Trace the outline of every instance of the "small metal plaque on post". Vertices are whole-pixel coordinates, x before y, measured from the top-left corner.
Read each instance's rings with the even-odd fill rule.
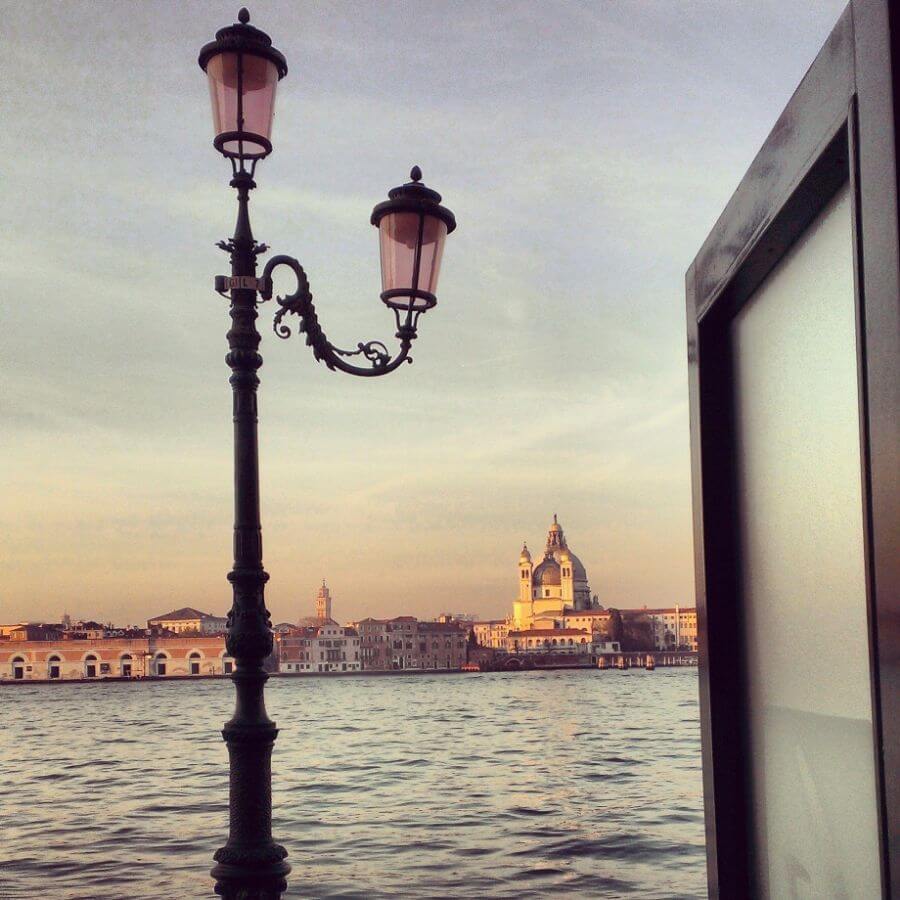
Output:
[[[239,289],[260,290],[263,285],[264,279],[259,279],[253,276],[227,276],[221,275],[215,277],[214,285],[217,292],[221,293],[228,290]]]

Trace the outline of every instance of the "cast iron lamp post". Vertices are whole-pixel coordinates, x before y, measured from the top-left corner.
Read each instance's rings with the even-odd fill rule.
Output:
[[[231,256],[231,276],[216,276],[215,289],[230,299],[229,351],[226,357],[233,394],[235,504],[233,569],[227,576],[233,587],[233,606],[228,616],[227,653],[235,659],[236,709],[222,731],[230,757],[230,824],[228,842],[216,852],[213,873],[219,895],[240,899],[280,897],[289,868],[285,849],[273,841],[271,831],[271,755],[277,731],[264,706],[265,661],[274,648],[270,618],[264,602],[264,586],[269,577],[263,568],[259,500],[257,402],[260,336],[256,328],[257,304],[272,299],[272,273],[279,264],[291,268],[297,279],[296,292],[276,299],[275,334],[286,339],[292,332],[284,317],[295,314],[315,357],[331,369],[368,377],[388,374],[407,361],[420,315],[436,305],[436,286],[445,237],[457,226],[452,212],[440,205],[441,195],[423,185],[418,167],[412,169],[410,182],[390,191],[388,200],[375,206],[370,222],[379,229],[382,276],[382,300],[394,313],[400,350],[392,357],[380,341],[360,342],[353,351],[337,348],[328,341],[318,321],[306,275],[297,260],[283,255],[272,257],[257,278],[257,259],[268,247],[255,241],[250,227],[248,201],[258,161],[270,153],[276,86],[287,73],[287,62],[265,33],[250,25],[247,9],[240,9],[239,22],[218,31],[215,40],[202,47],[198,62],[208,76],[215,130],[214,147],[232,162],[231,186],[237,190],[238,214],[233,237],[217,245]],[[359,356],[369,364],[357,366],[346,360]]]

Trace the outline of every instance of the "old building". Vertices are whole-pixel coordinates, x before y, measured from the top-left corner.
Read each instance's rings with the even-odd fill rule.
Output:
[[[653,625],[654,639],[657,649],[677,649],[697,651],[697,613],[695,607],[682,607],[676,606],[666,608],[643,608],[639,611],[646,615]]]
[[[567,610],[581,611],[601,608],[596,597],[592,598],[585,567],[569,548],[562,528],[555,514],[548,533],[543,558],[535,566],[526,543],[523,547],[519,560],[518,596],[513,605],[512,627],[517,630],[526,630],[534,627],[536,618],[559,618]]]
[[[498,649],[505,648],[510,623],[506,620],[485,620],[472,622],[470,627],[478,644],[483,647]]]
[[[89,639],[26,641],[0,641],[0,680],[56,680],[224,675],[232,671],[233,661],[226,653],[223,636],[180,635],[168,637],[103,638]]]
[[[154,618],[148,619],[148,628],[164,628],[179,634],[217,634],[224,633],[227,627],[227,618],[209,614],[190,607],[184,607]]]
[[[383,620],[368,618],[356,623],[360,639],[362,668],[369,671],[459,669],[466,663],[466,646],[470,623],[453,620],[437,621],[419,621],[410,615]]]
[[[290,673],[322,673],[357,672],[361,670],[360,636],[355,629],[332,622],[326,622],[320,625],[297,628],[293,632],[277,635],[279,671]]]

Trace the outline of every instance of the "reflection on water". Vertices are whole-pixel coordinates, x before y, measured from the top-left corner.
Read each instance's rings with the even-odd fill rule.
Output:
[[[287,897],[623,897],[706,897],[696,672],[673,668],[655,672],[575,671],[388,677],[271,679],[267,691],[269,710],[281,729],[274,756],[274,838],[288,848],[292,866]],[[218,731],[231,712],[233,688],[227,681],[172,682],[1,687],[0,787],[3,793],[0,898],[108,899],[213,896],[208,875],[212,854],[227,835],[227,753]]]

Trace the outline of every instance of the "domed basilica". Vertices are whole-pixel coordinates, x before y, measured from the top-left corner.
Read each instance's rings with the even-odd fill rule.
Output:
[[[568,547],[563,530],[554,513],[542,559],[535,567],[526,543],[522,550],[519,561],[519,597],[513,604],[513,627],[519,630],[533,628],[536,620],[559,618],[568,612],[601,609],[597,596],[592,598],[586,571],[582,563]]]

